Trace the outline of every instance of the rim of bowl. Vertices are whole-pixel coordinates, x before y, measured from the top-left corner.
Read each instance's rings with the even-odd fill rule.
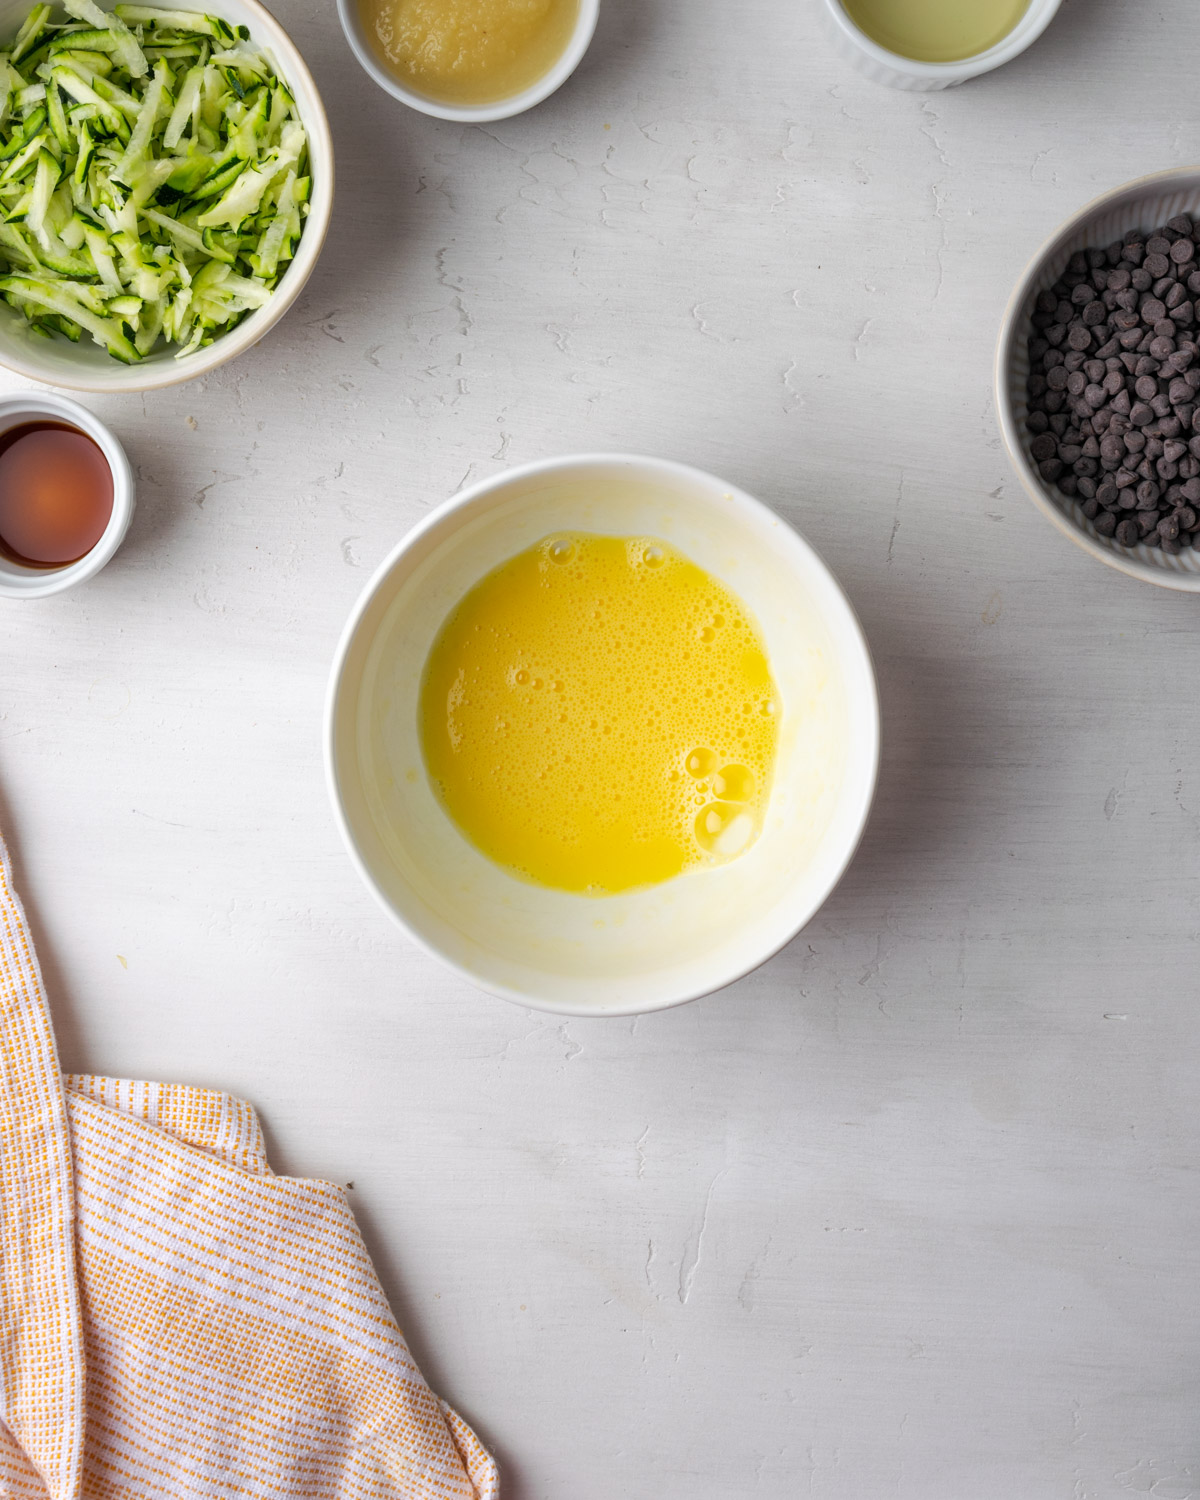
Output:
[[[1004,65],[1030,47],[1045,31],[1061,7],[1062,0],[1030,0],[1027,9],[1010,32],[991,48],[967,58],[943,63],[923,62],[889,50],[873,40],[851,19],[840,0],[826,0],[826,9],[842,33],[877,63],[907,76],[961,82]]]
[[[1041,244],[1022,272],[1003,314],[995,358],[994,375],[995,403],[1002,441],[1010,461],[1032,503],[1059,532],[1102,563],[1133,578],[1176,591],[1200,592],[1200,573],[1177,572],[1130,556],[1090,536],[1058,505],[1030,465],[1022,443],[1010,395],[1009,374],[1023,308],[1044,265],[1079,228],[1098,215],[1113,200],[1133,189],[1164,187],[1190,175],[1200,180],[1200,166],[1171,168],[1131,179],[1094,197],[1061,224]]]
[[[565,83],[578,67],[592,41],[599,17],[600,0],[579,0],[579,14],[569,43],[554,66],[530,87],[519,94],[479,106],[462,106],[442,102],[407,88],[386,69],[377,58],[363,31],[358,13],[358,0],[337,0],[339,19],[348,44],[360,65],[376,84],[399,101],[420,112],[432,117],[465,124],[494,122],[519,115],[541,103]]]
[[[338,640],[326,693],[323,733],[326,782],[337,826],[355,869],[381,907],[413,943],[475,989],[528,1009],[578,1018],[613,1019],[668,1010],[715,993],[753,973],[791,943],[822,908],[842,880],[862,842],[878,788],[882,732],[878,686],[872,653],[860,620],[839,579],[814,546],[785,517],[744,490],[694,466],[674,460],[626,453],[589,452],[551,457],[505,469],[452,495],[409,530],[378,565],[355,602]],[[335,752],[336,716],[346,658],[365,612],[396,563],[417,541],[455,511],[466,508],[487,493],[513,481],[531,479],[553,471],[595,464],[619,464],[721,487],[739,505],[786,527],[825,575],[844,611],[854,645],[861,652],[869,701],[864,706],[872,738],[868,771],[851,839],[819,897],[799,914],[787,934],[767,951],[694,989],[654,1002],[625,1004],[599,1010],[594,1005],[546,1000],[491,980],[449,957],[410,925],[390,902],[359,851],[341,797]]]
[[[59,568],[21,570],[31,581],[27,584],[16,585],[0,571],[0,598],[18,600],[42,598],[62,592],[95,576],[115,555],[129,529],[136,504],[135,488],[131,467],[122,445],[110,428],[79,402],[52,392],[32,391],[0,399],[0,420],[9,416],[58,419],[79,429],[96,442],[109,466],[113,482],[112,512],[105,530],[91,550],[75,562]]]
[[[239,0],[251,15],[251,39],[274,53],[285,82],[302,81],[312,101],[312,114],[304,119],[314,182],[310,208],[296,255],[281,278],[271,301],[207,347],[182,360],[166,360],[154,365],[116,366],[103,378],[91,377],[83,366],[69,378],[57,369],[52,376],[36,361],[0,349],[0,365],[40,384],[97,394],[141,392],[168,388],[205,375],[251,348],[278,323],[300,295],[320,255],[331,222],[335,171],[332,138],[324,105],[309,68],[285,29],[260,0]],[[213,12],[220,15],[222,8],[218,0]]]

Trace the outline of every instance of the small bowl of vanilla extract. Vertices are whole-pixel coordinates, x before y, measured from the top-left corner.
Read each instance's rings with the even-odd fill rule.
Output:
[[[135,504],[133,477],[128,460],[114,433],[78,402],[55,394],[30,392],[0,401],[0,598],[29,599],[57,594],[96,575],[117,551],[130,525]]]

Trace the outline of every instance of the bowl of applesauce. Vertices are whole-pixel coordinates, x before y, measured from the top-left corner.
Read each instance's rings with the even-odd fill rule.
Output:
[[[339,18],[350,46],[362,67],[377,84],[405,104],[435,117],[466,123],[484,123],[518,115],[544,100],[572,75],[588,49],[597,23],[600,0],[338,0]]]
[[[374,895],[412,938],[478,987],[527,1006],[572,1015],[628,1015],[675,1005],[728,985],[774,954],[806,924],[838,882],[860,840],[874,792],[879,753],[879,708],[869,651],[851,606],[820,557],[780,516],[738,489],[682,464],[620,455],[579,455],[516,468],[460,493],[415,528],[382,564],[355,607],[335,657],[326,713],[326,761],[333,808],[353,860]]]

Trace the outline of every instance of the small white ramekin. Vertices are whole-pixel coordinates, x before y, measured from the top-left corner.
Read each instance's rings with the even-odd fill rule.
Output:
[[[929,92],[943,90],[1006,64],[1025,50],[1044,32],[1059,9],[1062,0],[1031,0],[1024,15],[1012,31],[993,47],[972,57],[948,63],[925,63],[893,52],[881,46],[864,33],[850,18],[839,0],[823,0],[822,10],[832,30],[835,42],[846,60],[873,81],[900,90]]]
[[[469,106],[444,103],[407,88],[380,62],[364,29],[359,12],[359,0],[338,0],[338,14],[347,40],[357,60],[374,82],[401,102],[430,116],[460,123],[488,123],[516,116],[540,103],[559,88],[575,71],[590,45],[598,20],[600,0],[580,0],[578,18],[569,44],[556,64],[540,79],[521,93],[488,104]]]
[[[49,392],[30,392],[0,400],[0,435],[22,424],[51,420],[78,428],[98,444],[109,466],[113,481],[113,507],[109,523],[96,545],[80,560],[59,568],[25,568],[0,554],[0,598],[19,599],[41,598],[64,591],[95,576],[115,554],[129,529],[135,506],[135,489],[131,468],[123,448],[111,430],[84,407],[69,398]]]

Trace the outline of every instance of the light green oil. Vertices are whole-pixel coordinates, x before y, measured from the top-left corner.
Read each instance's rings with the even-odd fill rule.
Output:
[[[1028,9],[1029,0],[840,0],[849,18],[871,39],[888,50],[917,61],[933,63],[955,62],[979,55],[1001,42],[1014,28]]]

